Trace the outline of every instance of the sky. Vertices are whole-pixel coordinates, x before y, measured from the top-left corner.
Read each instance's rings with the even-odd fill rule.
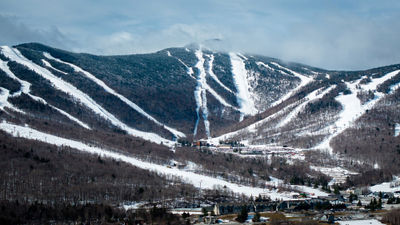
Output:
[[[225,51],[237,51],[250,54],[258,54],[306,64],[326,69],[341,70],[356,70],[400,63],[400,1],[395,0],[244,0],[100,0],[0,0],[0,45],[14,45],[29,42],[38,42],[70,51],[91,53],[101,55],[112,55],[154,52],[169,47],[181,47],[191,43],[199,43],[216,50]]]

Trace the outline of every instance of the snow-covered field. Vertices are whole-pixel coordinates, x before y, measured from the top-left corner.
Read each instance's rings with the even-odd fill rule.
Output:
[[[358,173],[350,171],[346,169],[339,167],[326,167],[314,166],[310,166],[311,169],[322,172],[324,174],[329,176],[333,178],[331,182],[328,184],[332,185],[336,183],[340,184],[346,182],[346,178],[351,175],[355,175],[358,174]]]
[[[373,192],[391,192],[393,193],[397,191],[400,191],[400,179],[399,177],[395,177],[392,182],[386,182],[369,187],[371,188],[369,189]]]
[[[310,187],[303,185],[296,185],[284,184],[284,181],[280,179],[274,177],[270,177],[270,181],[267,181],[266,184],[268,186],[279,187],[279,186],[291,188],[303,193],[307,193],[308,194],[312,197],[324,196],[328,196],[329,194],[318,189]]]
[[[97,147],[91,146],[81,142],[60,137],[38,131],[29,127],[16,125],[4,121],[0,123],[0,129],[16,137],[26,138],[60,146],[66,146],[85,152],[98,155],[109,158],[122,161],[142,169],[156,172],[163,175],[173,176],[181,178],[182,181],[192,184],[196,187],[206,189],[212,189],[215,187],[226,188],[231,190],[236,193],[244,194],[248,196],[257,196],[260,194],[266,194],[272,199],[291,199],[291,193],[279,193],[276,191],[267,191],[267,189],[245,186],[229,182],[216,178],[198,174],[196,173],[178,169],[173,167],[169,168],[165,166],[143,161],[133,157]]]
[[[344,221],[336,221],[341,225],[385,225],[379,221],[375,219],[370,219],[372,220],[360,220]]]

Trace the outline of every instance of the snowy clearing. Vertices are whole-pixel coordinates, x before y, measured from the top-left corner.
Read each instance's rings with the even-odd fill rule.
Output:
[[[128,99],[124,96],[118,93],[107,85],[101,80],[96,77],[92,74],[73,64],[66,62],[63,61],[50,55],[50,54],[46,52],[42,54],[47,58],[58,62],[69,66],[77,72],[81,73],[101,87],[107,92],[115,96],[125,103],[133,109],[141,114],[158,125],[163,127],[172,133],[177,137],[185,137],[185,134],[163,124],[150,115],[137,105]]]
[[[144,139],[150,141],[161,144],[164,144],[168,146],[172,146],[175,142],[166,139],[156,134],[152,133],[145,132],[134,129],[125,124],[119,120],[113,115],[103,108],[96,102],[86,94],[81,91],[74,86],[58,77],[54,75],[48,70],[40,66],[25,58],[17,49],[11,48],[7,46],[1,47],[1,52],[7,57],[11,60],[16,62],[27,67],[35,72],[39,75],[51,82],[53,86],[57,89],[66,93],[70,95],[106,120],[110,121],[114,125],[128,132],[130,135],[139,137]]]
[[[399,177],[395,177],[392,182],[386,182],[369,187],[371,188],[369,189],[373,192],[391,192],[393,193],[397,191],[400,191],[400,179]]]
[[[277,187],[281,187],[279,186],[291,188],[300,191],[298,192],[306,193],[312,196],[313,197],[324,196],[328,196],[329,194],[318,189],[310,187],[303,185],[298,185],[284,184],[284,181],[280,179],[273,177],[270,176],[270,181],[268,181],[267,180],[266,185]]]
[[[344,221],[336,221],[341,225],[386,225],[384,224],[379,221],[375,219],[370,219],[372,220],[360,220]]]
[[[245,67],[245,64],[243,60],[238,54],[234,53],[229,53],[232,69],[233,78],[237,91],[237,100],[240,107],[241,116],[241,120],[243,119],[244,115],[253,115],[257,113],[257,109],[256,109],[250,92],[249,91],[249,85],[247,79],[247,71]]]
[[[359,173],[355,172],[353,172],[343,168],[339,167],[326,167],[314,166],[310,166],[310,168],[314,170],[319,171],[324,174],[333,178],[329,183],[329,185],[337,184],[341,184],[346,182],[346,178],[351,175],[355,175]]]
[[[400,124],[396,123],[395,126],[395,131],[394,136],[397,137],[400,135]]]
[[[279,193],[274,191],[266,193],[266,189],[246,186],[232,183],[219,179],[182,170],[175,168],[169,168],[165,166],[142,161],[132,157],[111,151],[85,144],[81,142],[60,137],[38,131],[29,127],[16,125],[4,121],[0,123],[0,129],[16,137],[26,138],[60,146],[66,146],[85,152],[125,162],[142,169],[153,171],[165,175],[180,177],[184,182],[192,184],[199,188],[208,189],[212,189],[216,187],[226,187],[236,193],[244,194],[248,196],[257,196],[260,194],[267,194],[273,199],[290,199],[290,194]]]

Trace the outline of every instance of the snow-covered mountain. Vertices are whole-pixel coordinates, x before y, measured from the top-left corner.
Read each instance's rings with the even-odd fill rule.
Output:
[[[306,189],[315,194],[327,195],[319,190],[303,186],[305,182],[326,188],[329,183],[339,181],[348,185],[366,185],[389,180],[400,173],[400,125],[400,64],[362,71],[329,71],[296,63],[290,63],[269,57],[231,52],[217,52],[194,45],[186,48],[171,48],[150,54],[119,56],[100,56],[73,53],[38,44],[23,44],[14,47],[0,46],[0,140],[5,173],[0,175],[11,183],[15,182],[7,174],[16,173],[23,174],[21,180],[34,180],[32,187],[23,185],[26,193],[45,182],[47,187],[57,187],[61,196],[64,186],[56,180],[75,175],[88,194],[92,192],[92,181],[105,188],[97,191],[102,194],[111,182],[128,193],[134,192],[135,200],[146,198],[138,193],[143,192],[159,200],[169,194],[175,198],[182,197],[192,188],[229,190],[236,194],[259,195],[274,180],[301,186],[290,186],[282,193],[275,187],[268,191],[270,198],[289,199],[292,193],[288,190]],[[215,145],[239,142],[247,146],[242,150],[267,149],[265,154],[249,157],[232,149],[228,152],[214,147],[196,151],[194,147],[179,147],[178,142],[184,145],[196,140],[203,140]],[[96,172],[120,170],[122,165],[125,171],[135,171],[136,175],[127,172],[121,177],[112,172],[111,179],[120,181],[96,180],[91,167],[99,168]],[[170,187],[182,181],[181,186],[170,193],[160,193],[158,188],[148,188],[146,179],[153,176],[152,172],[156,172],[157,187]],[[130,195],[113,196],[118,201],[131,199]],[[75,187],[67,178],[68,188],[73,191]],[[84,154],[97,155],[97,161]],[[47,179],[47,173],[55,173],[51,179]],[[283,150],[275,157],[274,149]],[[78,166],[86,169],[72,168],[70,164]],[[71,199],[77,192],[71,191]]]
[[[177,139],[189,141],[203,139],[215,144],[225,141],[238,141],[250,145],[283,145],[304,149],[322,149],[338,152],[342,151],[346,133],[361,129],[371,135],[376,135],[377,128],[394,134],[398,134],[399,114],[398,88],[400,84],[400,64],[363,71],[329,71],[295,63],[289,63],[264,56],[217,52],[197,46],[185,48],[172,48],[149,54],[118,56],[100,56],[73,53],[38,44],[23,44],[13,47],[4,46],[0,48],[0,99],[1,119],[13,123],[51,131],[51,127],[66,127],[89,135],[98,131],[123,134],[166,146],[173,146]],[[397,135],[386,135],[395,143],[399,143]],[[64,133],[58,128],[56,133]],[[353,148],[349,145],[346,150]],[[40,123],[49,125],[44,127]]]

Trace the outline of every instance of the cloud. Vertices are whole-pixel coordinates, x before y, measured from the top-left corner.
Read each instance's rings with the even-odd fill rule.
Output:
[[[55,46],[62,48],[69,48],[74,43],[64,36],[57,27],[53,26],[49,27],[46,29],[33,29],[22,23],[18,21],[17,17],[13,16],[0,15],[0,44],[5,45],[14,45],[29,42],[39,42],[50,45]]]
[[[400,35],[400,2],[396,0],[378,1],[370,0],[338,1],[320,0],[303,0],[293,1],[271,0],[223,0],[219,1],[205,0],[200,2],[181,0],[155,0],[150,3],[129,0],[103,1],[83,1],[75,0],[54,2],[49,0],[38,1],[28,0],[3,0],[0,4],[0,13],[10,12],[18,16],[18,20],[9,16],[0,16],[0,42],[4,44],[37,41],[57,47],[75,51],[107,55],[153,52],[168,47],[179,47],[193,42],[204,43],[216,49],[238,51],[269,56],[329,69],[364,69],[391,64],[400,63],[400,43],[397,39]],[[50,10],[43,10],[45,4]],[[218,42],[208,40],[220,39]]]

